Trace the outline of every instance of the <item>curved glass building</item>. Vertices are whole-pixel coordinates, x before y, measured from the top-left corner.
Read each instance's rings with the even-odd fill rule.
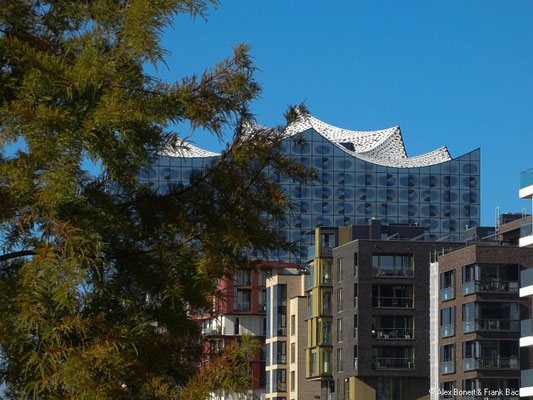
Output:
[[[478,226],[480,222],[480,149],[476,150],[456,158],[451,157],[446,147],[421,155],[408,158],[399,127],[376,131],[356,131],[337,128],[322,122],[312,116],[306,116],[300,121],[289,126],[282,150],[292,158],[316,169],[319,179],[312,185],[302,186],[275,176],[295,205],[296,212],[287,216],[286,221],[278,226],[279,232],[291,240],[300,243],[298,255],[281,251],[268,255],[269,259],[277,261],[299,261],[307,257],[307,247],[312,244],[312,235],[305,235],[310,230],[319,226],[326,227],[367,224],[369,219],[376,218],[385,224],[416,224],[427,228],[426,240],[460,241],[466,228]],[[167,153],[159,159],[154,166],[142,174],[141,180],[152,182],[164,193],[172,183],[180,181],[186,184],[192,170],[207,166],[218,154],[189,145],[187,149],[177,154]]]

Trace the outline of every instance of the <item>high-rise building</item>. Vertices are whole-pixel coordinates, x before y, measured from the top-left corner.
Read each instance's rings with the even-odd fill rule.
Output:
[[[277,268],[272,268],[271,274],[267,279],[266,289],[267,293],[267,304],[266,357],[266,392],[265,399],[270,400],[284,400],[313,399],[320,389],[320,383],[306,381],[305,371],[305,352],[307,340],[306,312],[307,308],[307,298],[305,292],[305,284],[307,277],[300,268],[296,268],[288,264],[284,265],[280,264]]]
[[[315,246],[310,255],[308,293],[309,298],[308,323],[307,375],[309,380],[321,382],[320,399],[409,399],[426,399],[429,395],[429,295],[428,291],[430,254],[443,247],[443,243],[425,241],[424,228],[418,226],[398,225],[384,225],[378,220],[371,220],[368,225],[333,228],[317,228],[315,232]],[[448,242],[445,246],[454,248],[461,244]]]
[[[519,290],[520,298],[525,300],[531,305],[530,309],[533,309],[533,259],[531,259],[527,269],[521,270],[520,292]],[[519,245],[524,248],[533,252],[533,235],[532,230],[533,220],[533,216],[524,217],[520,222],[520,232]],[[533,349],[533,322],[531,312],[527,318],[521,321],[521,327],[520,348]],[[520,184],[519,197],[523,199],[531,199],[533,202],[533,168],[532,168],[521,173]],[[529,397],[533,396],[533,364],[527,369],[522,369],[521,373],[520,394],[521,397]]]
[[[434,297],[438,305],[433,323],[432,336],[436,336],[435,345],[432,349],[433,387],[440,388],[440,394],[451,394],[455,390],[462,394],[462,399],[478,399],[489,398],[510,400],[519,398],[520,370],[528,368],[531,363],[528,350],[522,352],[519,345],[520,335],[520,319],[529,314],[530,304],[519,296],[520,274],[522,269],[533,265],[533,250],[492,242],[481,242],[438,256],[438,262],[432,266],[432,281],[439,284],[438,295]],[[434,396],[435,399],[454,398],[450,397]],[[438,375],[438,386],[435,379]]]
[[[275,177],[292,201],[295,210],[278,229],[281,234],[299,245],[297,253],[293,254],[280,250],[260,257],[283,262],[303,262],[307,255],[307,249],[312,243],[312,239],[306,232],[318,226],[364,225],[372,218],[380,219],[382,223],[417,224],[427,229],[430,240],[457,240],[467,227],[478,226],[480,221],[480,149],[452,159],[446,147],[418,156],[408,157],[404,146],[401,132],[399,127],[375,131],[356,131],[336,128],[308,115],[287,129],[282,148],[284,154],[316,170],[318,179],[310,185],[299,185],[287,179]],[[191,170],[203,168],[217,158],[218,154],[190,146],[177,154],[169,150],[160,157],[154,165],[143,172],[140,178],[142,182],[150,182],[163,192],[176,182],[188,183]]]

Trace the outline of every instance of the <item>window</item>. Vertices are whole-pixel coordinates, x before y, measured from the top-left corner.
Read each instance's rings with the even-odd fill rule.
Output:
[[[354,284],[354,308],[358,308],[358,285],[356,284]]]
[[[295,314],[291,315],[291,336],[294,336],[295,334],[296,325]]]
[[[251,271],[249,270],[240,269],[238,270],[237,270],[234,282],[235,285],[242,286],[250,286],[251,284]]]
[[[342,355],[343,353],[341,348],[337,349],[337,372],[341,372],[344,370],[343,367],[343,360]]]
[[[296,380],[295,375],[295,371],[291,371],[291,381],[290,385],[291,387],[291,392],[294,392],[295,390],[295,386]]]
[[[381,284],[379,285],[373,285],[372,289],[373,293],[372,295],[373,307],[380,308],[413,308],[414,304],[413,291],[413,285],[393,285]]]
[[[258,283],[260,287],[262,287],[266,286],[266,281],[268,277],[272,276],[272,273],[271,269],[260,269],[259,274]]]
[[[343,319],[341,318],[339,319],[337,319],[337,341],[339,342],[343,341],[343,329],[342,331],[343,325]]]
[[[239,335],[240,333],[240,321],[239,317],[236,317],[236,320],[234,326],[234,335]]]
[[[331,359],[331,351],[329,350],[323,350],[323,354],[322,352],[323,358],[322,362],[323,360],[322,370],[324,374],[329,374],[331,371],[330,367]]]
[[[331,314],[331,292],[327,291],[323,291],[322,294],[322,313],[325,314]]]
[[[331,322],[327,321],[323,321],[321,322],[322,328],[322,344],[331,344]]]
[[[352,337],[357,338],[358,336],[358,316],[356,313],[354,316],[354,336]]]
[[[271,384],[270,379],[270,371],[266,371],[265,376],[266,382],[266,386],[265,384],[266,389],[265,391],[266,393],[270,393]]]
[[[353,350],[354,368],[355,369],[359,368],[358,367],[358,346],[356,345],[354,345]]]
[[[444,345],[440,347],[440,370],[441,374],[449,374],[455,372],[455,344],[447,344],[449,345]]]
[[[446,308],[440,310],[440,337],[446,337],[455,335],[455,306]]]
[[[273,364],[286,364],[287,360],[286,361],[287,351],[286,344],[288,344],[284,341],[273,342],[274,355],[275,359]]]
[[[354,253],[354,277],[357,277],[358,275],[358,253]]]
[[[414,264],[412,255],[372,255],[372,272],[374,277],[414,277]]]
[[[309,367],[310,375],[313,376],[317,376],[316,364],[316,360],[317,356],[316,350],[312,350],[309,359]]]
[[[337,260],[336,282],[341,282],[343,279],[343,260],[344,259],[340,258],[338,259]]]
[[[440,301],[446,301],[455,298],[455,270],[444,272],[440,274]]]
[[[291,343],[291,364],[294,364],[296,360],[296,352],[295,343]]]
[[[279,284],[273,286],[273,336],[285,336],[287,333],[287,284]]]
[[[275,376],[276,386],[276,391],[279,392],[286,392],[287,388],[286,383],[287,376],[286,375],[286,370],[284,369],[273,370]]]
[[[337,312],[339,312],[343,311],[343,290],[342,288],[338,288],[337,291]]]
[[[322,260],[322,272],[323,270],[322,281],[323,283],[327,284],[331,283],[331,262],[329,261],[324,260],[323,262]]]
[[[240,289],[235,289],[234,296],[234,310],[237,311],[248,311],[250,310],[251,302],[251,290],[247,289],[244,290]]]
[[[345,379],[344,382],[344,400],[350,400],[350,392],[349,379]]]

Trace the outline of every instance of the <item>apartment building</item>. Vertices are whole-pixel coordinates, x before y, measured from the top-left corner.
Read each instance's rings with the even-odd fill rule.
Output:
[[[438,280],[440,284],[438,299],[438,328],[433,331],[438,337],[438,352],[434,351],[432,357],[438,360],[438,386],[441,390],[441,397],[434,398],[483,399],[487,398],[512,400],[519,398],[520,370],[527,369],[531,362],[529,351],[520,348],[520,320],[529,314],[531,308],[527,301],[519,297],[520,275],[523,269],[533,265],[533,249],[525,249],[498,243],[478,243],[438,256]],[[509,389],[506,393],[499,392],[500,389]],[[461,394],[453,397],[454,391]]]
[[[276,268],[272,268],[266,283],[267,313],[266,334],[266,390],[265,399],[270,400],[283,400],[314,399],[319,393],[320,386],[318,382],[307,381],[305,373],[305,352],[307,340],[306,314],[307,310],[307,298],[305,294],[306,270],[291,264],[281,264]]]
[[[520,298],[528,302],[532,306],[529,308],[533,309],[533,261],[532,259],[527,268],[523,269],[521,273],[520,291],[519,292]],[[533,217],[522,218],[520,225],[520,230],[519,245],[525,250],[533,251],[533,235],[532,231]],[[521,321],[520,348],[530,350],[533,348],[533,322],[531,312],[526,318]],[[532,168],[521,173],[519,196],[522,199],[531,199],[533,202],[533,168]],[[528,368],[521,370],[520,396],[524,398],[533,397],[533,363]]]
[[[319,381],[321,385],[320,399],[366,399],[409,400],[429,398],[429,297],[428,293],[430,254],[443,248],[443,243],[424,241],[427,236],[423,227],[403,225],[384,225],[378,220],[371,220],[368,225],[333,228],[319,228],[314,231],[315,245],[311,250],[309,264],[310,274],[307,288],[308,298],[308,317],[307,376],[309,381]],[[461,244],[447,242],[446,247],[457,247]]]

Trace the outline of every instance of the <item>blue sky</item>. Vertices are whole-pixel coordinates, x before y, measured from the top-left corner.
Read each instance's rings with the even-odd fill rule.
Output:
[[[482,224],[493,225],[496,204],[504,212],[530,210],[530,203],[517,199],[520,171],[533,166],[532,148],[533,126],[532,98],[533,88],[533,1],[367,1],[225,0],[210,15],[207,22],[178,16],[174,28],[164,31],[164,45],[171,53],[167,60],[169,68],[159,67],[158,77],[171,81],[202,70],[231,54],[231,46],[241,43],[250,43],[255,61],[260,70],[256,75],[263,88],[262,97],[254,102],[252,110],[261,124],[270,125],[280,123],[287,105],[305,101],[312,114],[325,122],[348,129],[371,130],[400,125],[409,155],[417,155],[446,144],[454,158],[478,147],[482,148]],[[222,144],[205,133],[198,133],[192,137],[195,144],[210,150],[219,150]]]

